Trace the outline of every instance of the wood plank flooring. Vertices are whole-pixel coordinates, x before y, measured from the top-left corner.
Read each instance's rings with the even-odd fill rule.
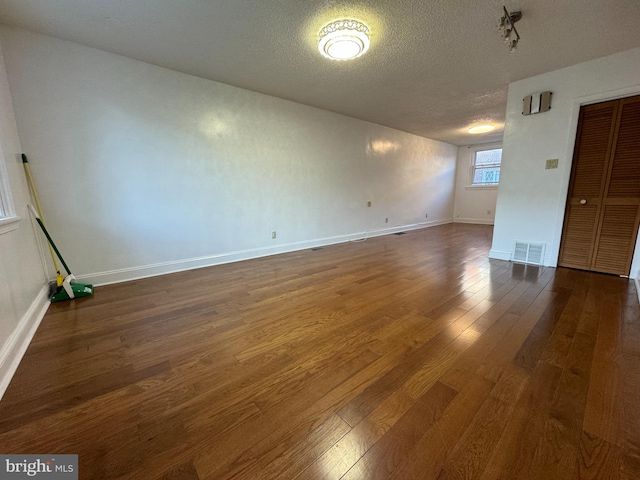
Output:
[[[78,453],[81,479],[499,479],[640,479],[640,310],[633,282],[612,276],[565,269],[540,268],[487,259],[493,229],[487,226],[453,224],[377,238],[97,288],[92,298],[51,305],[0,405],[0,451],[4,453]]]

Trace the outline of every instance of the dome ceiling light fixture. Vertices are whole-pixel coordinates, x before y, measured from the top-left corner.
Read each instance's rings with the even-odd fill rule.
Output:
[[[364,54],[368,50],[370,43],[370,32],[368,27],[364,24],[358,21],[345,19],[330,23],[321,29],[319,33],[319,41],[318,48],[321,54],[327,58],[334,60],[347,60],[354,59]]]
[[[496,126],[490,125],[481,125],[470,128],[468,131],[469,134],[480,134],[489,132],[494,130]]]

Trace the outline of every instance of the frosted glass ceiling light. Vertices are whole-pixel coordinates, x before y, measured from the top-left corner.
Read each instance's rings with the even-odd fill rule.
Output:
[[[490,125],[481,125],[479,126],[473,127],[468,130],[469,135],[470,134],[477,134],[486,133],[494,130],[495,128],[494,126]]]
[[[339,20],[326,25],[319,33],[320,37],[318,47],[321,54],[329,59],[338,60],[347,60],[356,58],[364,54],[368,49],[370,44],[368,27],[362,23],[354,20]]]

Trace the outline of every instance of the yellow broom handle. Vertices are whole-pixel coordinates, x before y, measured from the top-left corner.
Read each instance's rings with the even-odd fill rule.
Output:
[[[33,179],[31,174],[30,167],[25,155],[22,155],[23,163],[24,167],[28,181],[29,186],[33,196],[37,210],[41,220],[44,225],[44,218],[39,200]],[[47,242],[49,248],[55,270],[58,274],[60,271],[56,258],[56,256],[51,245]]]

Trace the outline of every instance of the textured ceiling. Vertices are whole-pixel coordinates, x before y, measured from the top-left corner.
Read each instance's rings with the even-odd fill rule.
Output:
[[[109,51],[178,71],[306,104],[415,134],[460,145],[501,139],[508,86],[510,82],[632,48],[640,45],[640,0],[520,0],[506,5],[509,10],[521,10],[524,18],[516,25],[522,38],[517,52],[509,53],[496,28],[504,0],[364,0],[348,1],[324,0],[0,0],[0,22]],[[327,22],[349,16],[367,23],[372,31],[371,47],[367,54],[349,63],[325,60],[317,51],[317,33]],[[477,123],[493,123],[499,128],[491,134],[470,136],[466,129]]]

